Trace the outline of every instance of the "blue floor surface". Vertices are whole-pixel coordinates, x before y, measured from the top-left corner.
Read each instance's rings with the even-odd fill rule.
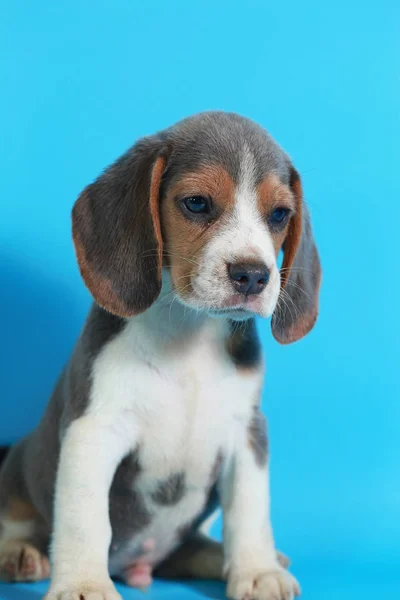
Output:
[[[352,565],[346,562],[342,564],[319,565],[309,564],[293,570],[302,585],[302,600],[381,600],[385,599],[400,600],[400,573],[398,568],[386,566]],[[117,586],[124,600],[159,600],[163,599],[178,600],[182,599],[197,600],[204,598],[219,600],[225,599],[224,585],[217,582],[193,582],[189,583],[165,582],[157,580],[146,593],[131,589],[121,585]],[[0,584],[0,600],[40,600],[49,585],[45,582],[38,584],[24,584],[12,585]]]

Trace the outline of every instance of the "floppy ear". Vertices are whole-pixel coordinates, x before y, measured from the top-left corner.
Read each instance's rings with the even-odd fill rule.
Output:
[[[147,309],[158,296],[161,288],[162,242],[159,215],[159,191],[166,160],[165,156],[161,151],[161,142],[156,138],[148,138],[140,141],[110,167],[93,183],[86,188],[75,203],[72,213],[73,236],[76,254],[81,274],[96,302],[108,311],[122,317],[133,316]]]
[[[296,199],[296,213],[290,222],[289,229],[284,245],[284,257],[281,272],[281,297],[272,319],[272,331],[276,340],[284,345],[299,340],[313,328],[318,315],[319,290],[321,278],[321,267],[318,253],[313,236],[309,213],[308,209],[303,200],[301,182],[298,173],[292,168],[290,184]]]

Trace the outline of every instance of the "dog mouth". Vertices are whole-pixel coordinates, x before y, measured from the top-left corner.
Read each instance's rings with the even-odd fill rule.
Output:
[[[212,316],[216,318],[228,318],[239,321],[246,320],[255,316],[256,313],[245,308],[238,307],[236,308],[219,308],[210,310],[209,313]]]
[[[244,295],[234,294],[222,302],[221,301],[221,305],[217,307],[217,310],[227,312],[235,312],[244,313],[248,312],[253,313],[259,313],[262,309],[263,302],[260,296],[248,295],[249,296]]]
[[[238,307],[234,308],[216,308],[212,311],[214,312],[224,314],[236,313],[243,313],[250,312],[250,311],[243,307]]]
[[[214,318],[228,318],[236,320],[245,320],[262,314],[262,308],[259,301],[255,301],[251,298],[241,297],[242,298],[233,297],[221,302],[208,302],[196,296],[183,298],[179,293],[175,296],[185,305],[195,309],[198,311],[205,312],[210,316]]]
[[[213,316],[218,317],[227,317],[239,320],[243,320],[251,318],[257,315],[261,315],[263,312],[263,307],[261,299],[259,297],[249,296],[239,296],[235,295],[223,302],[218,306],[213,307],[209,309],[209,313]]]

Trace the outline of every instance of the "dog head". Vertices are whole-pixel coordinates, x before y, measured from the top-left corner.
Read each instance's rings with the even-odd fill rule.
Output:
[[[196,310],[240,320],[255,316],[272,317],[272,330],[278,342],[288,343],[303,337],[313,326],[317,317],[321,270],[307,209],[303,200],[300,178],[286,154],[263,129],[247,119],[229,113],[209,112],[186,119],[169,129],[140,141],[83,191],[73,208],[73,234],[77,257],[82,276],[97,303],[112,313],[127,317],[143,312],[155,301],[161,291],[163,267],[169,269],[174,293],[183,304]],[[284,252],[282,267],[278,267],[277,258],[282,248]]]

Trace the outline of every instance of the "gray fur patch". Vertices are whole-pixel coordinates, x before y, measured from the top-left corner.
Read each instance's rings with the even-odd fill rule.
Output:
[[[213,467],[210,474],[209,486],[209,490],[218,480],[219,476],[222,465],[223,459],[222,451],[220,450],[217,454]]]
[[[196,532],[190,536],[156,568],[154,574],[158,577],[170,579],[186,578],[211,579],[223,579],[223,549],[221,543],[214,540],[198,532]]]
[[[62,434],[72,421],[82,416],[88,407],[91,383],[91,371],[93,363],[103,346],[123,329],[125,321],[108,313],[97,305],[93,304],[70,361],[62,373],[55,387],[50,401],[39,425],[24,441],[18,456],[13,454],[14,469],[20,469],[24,472],[22,476],[28,494],[34,505],[50,527],[53,519],[54,491]],[[3,492],[10,493],[9,489]]]
[[[185,530],[183,528],[181,531],[187,534],[198,530],[201,525],[215,512],[220,505],[220,498],[216,482],[207,492],[204,506],[202,510],[199,514],[194,520],[191,526]]]
[[[171,475],[167,480],[160,483],[155,491],[152,495],[152,499],[156,504],[163,505],[173,505],[179,502],[183,497],[185,490],[185,477],[184,473],[179,473]]]
[[[168,129],[158,135],[164,144],[170,148],[171,152],[164,178],[166,186],[175,181],[184,173],[195,171],[201,166],[215,164],[222,166],[229,174],[235,183],[239,182],[241,172],[243,153],[245,148],[250,152],[254,163],[254,184],[258,185],[266,176],[273,172],[277,174],[283,183],[288,183],[290,175],[290,161],[286,154],[267,132],[260,126],[248,119],[233,113],[210,111],[187,118]]]
[[[248,426],[248,439],[250,447],[254,454],[256,462],[259,467],[263,467],[267,464],[268,454],[268,442],[266,420],[259,406],[254,406],[252,416]]]
[[[255,321],[253,318],[242,322],[238,322],[230,321],[230,327],[231,333],[227,343],[227,351],[233,362],[239,369],[255,369],[261,364],[262,352]]]
[[[138,452],[134,452],[123,459],[120,464],[115,474],[109,494],[109,512],[112,531],[112,541],[111,546],[119,547],[123,544],[131,541],[135,534],[143,529],[150,524],[152,515],[146,506],[143,496],[135,488],[135,484],[141,472]]]
[[[33,545],[42,552],[46,552],[50,538],[51,526],[51,522],[49,516],[46,512],[39,512],[37,503],[29,484],[32,478],[26,476],[25,470],[27,464],[29,467],[28,457],[30,459],[28,441],[31,439],[28,436],[12,447],[1,467],[0,478],[0,517],[6,516],[9,510],[12,514],[13,506],[13,502],[16,500],[26,507],[28,511],[30,520],[34,520],[34,527],[30,536],[22,540]],[[36,492],[41,492],[41,484],[45,486],[48,482],[48,480],[37,482]]]
[[[66,400],[63,422],[63,426],[67,426],[71,421],[83,415],[88,406],[91,382],[91,371],[94,360],[100,352],[104,345],[113,339],[124,328],[126,321],[119,317],[109,313],[94,303],[88,316],[85,326],[67,369],[67,378],[68,392]]]

